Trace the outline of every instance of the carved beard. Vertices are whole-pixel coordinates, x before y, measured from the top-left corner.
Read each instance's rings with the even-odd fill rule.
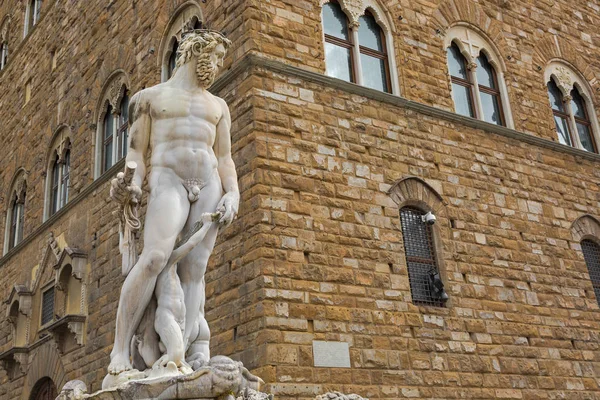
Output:
[[[213,67],[213,66],[210,60],[209,54],[205,54],[197,58],[196,72],[199,85],[204,88],[208,88],[214,81],[216,77],[217,73],[217,68]]]

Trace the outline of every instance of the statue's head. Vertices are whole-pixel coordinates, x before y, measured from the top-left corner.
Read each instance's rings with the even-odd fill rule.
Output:
[[[212,84],[216,76],[219,67],[221,67],[227,50],[232,43],[221,32],[206,30],[194,30],[184,35],[182,40],[178,47],[176,65],[178,68],[195,59],[197,76],[199,85],[206,88]]]

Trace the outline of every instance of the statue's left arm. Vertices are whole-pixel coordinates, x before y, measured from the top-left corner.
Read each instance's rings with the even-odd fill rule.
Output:
[[[225,225],[230,225],[237,214],[239,206],[240,196],[235,166],[231,152],[231,136],[230,132],[231,124],[231,119],[229,109],[224,100],[217,98],[222,108],[222,117],[217,125],[215,142],[213,148],[218,161],[218,171],[222,184],[224,194],[216,210],[224,214],[219,221]]]

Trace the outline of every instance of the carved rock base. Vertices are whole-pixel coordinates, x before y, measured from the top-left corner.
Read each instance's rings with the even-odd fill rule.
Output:
[[[264,383],[261,379],[249,373],[247,369],[241,363],[222,356],[216,356],[211,359],[206,366],[201,367],[192,373],[185,375],[175,373],[169,376],[152,377],[151,373],[141,372],[128,373],[124,376],[106,377],[115,381],[103,383],[103,387],[117,386],[110,389],[102,390],[92,394],[88,394],[84,383],[80,381],[71,381],[66,384],[56,400],[130,400],[153,399],[215,399],[232,400],[249,397],[257,399],[266,399],[270,396],[257,392]]]

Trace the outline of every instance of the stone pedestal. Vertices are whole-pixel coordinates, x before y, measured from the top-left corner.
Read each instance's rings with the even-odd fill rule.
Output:
[[[83,400],[87,399],[100,400],[182,399],[195,400],[203,399],[244,400],[265,400],[273,397],[258,391],[264,383],[261,379],[251,374],[241,363],[224,356],[216,356],[211,359],[208,364],[187,375],[182,375],[174,364],[159,372],[155,371],[144,372],[132,371],[109,378],[113,380],[109,386],[114,387],[88,395],[86,385],[80,381],[71,381],[66,384],[56,400]]]

